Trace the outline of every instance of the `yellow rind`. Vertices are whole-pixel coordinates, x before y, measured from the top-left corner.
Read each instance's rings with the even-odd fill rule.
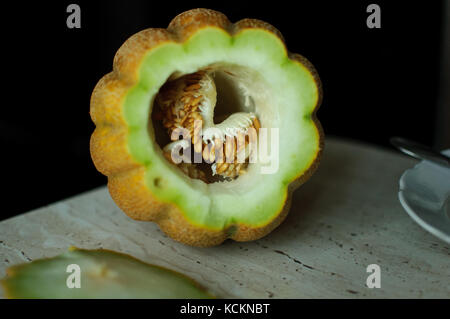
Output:
[[[123,44],[114,57],[113,71],[102,78],[94,89],[91,100],[91,117],[96,126],[90,145],[92,159],[97,169],[108,177],[108,188],[112,198],[121,209],[130,217],[137,220],[156,222],[165,233],[173,239],[188,245],[203,247],[218,245],[228,238],[238,241],[251,241],[265,236],[278,226],[287,216],[293,191],[309,178],[317,168],[323,148],[323,131],[314,113],[322,102],[322,86],[317,72],[309,61],[300,55],[288,53],[288,57],[309,70],[318,88],[318,97],[312,118],[317,129],[318,147],[317,152],[308,169],[289,184],[285,198],[285,205],[275,217],[264,225],[257,227],[241,224],[232,225],[226,229],[211,229],[194,224],[187,220],[182,210],[174,204],[160,201],[146,185],[144,165],[134,160],[128,148],[128,129],[123,112],[123,101],[128,90],[137,83],[139,68],[146,54],[152,49],[169,42],[183,43],[199,30],[206,27],[217,27],[232,35],[247,29],[262,29],[273,34],[284,43],[281,33],[272,25],[256,19],[245,19],[233,24],[222,13],[207,9],[194,9],[180,14],[171,21],[167,29],[146,29],[132,36]]]

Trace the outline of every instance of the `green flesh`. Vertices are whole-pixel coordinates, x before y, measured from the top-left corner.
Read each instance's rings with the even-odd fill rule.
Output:
[[[48,299],[67,298],[104,298],[108,299],[127,298],[211,298],[212,296],[190,279],[179,273],[160,267],[144,263],[127,255],[105,250],[86,250],[72,249],[68,252],[50,259],[37,260],[30,263],[12,267],[11,270],[12,274],[1,281],[9,298],[44,298]],[[80,268],[80,288],[68,288],[67,283],[68,278],[74,271],[66,272],[67,266],[76,263]]]
[[[139,81],[128,93],[124,102],[124,113],[129,129],[128,147],[134,159],[146,166],[146,178],[149,189],[160,200],[173,203],[184,213],[186,218],[194,224],[211,229],[223,229],[237,223],[258,227],[266,225],[277,216],[285,204],[288,185],[308,169],[315,159],[319,150],[319,133],[311,117],[318,100],[318,88],[310,71],[302,65],[289,59],[283,43],[273,34],[261,29],[247,29],[232,37],[221,29],[209,27],[199,31],[183,44],[166,43],[150,51],[144,59],[139,70]],[[218,63],[241,66],[252,70],[271,91],[273,119],[271,123],[260,121],[263,127],[279,127],[279,168],[276,174],[249,173],[224,186],[204,183],[198,180],[190,179],[165,160],[161,154],[160,148],[154,140],[152,129],[148,130],[148,121],[152,102],[159,89],[175,71],[186,74]],[[252,182],[235,182],[245,178]]]

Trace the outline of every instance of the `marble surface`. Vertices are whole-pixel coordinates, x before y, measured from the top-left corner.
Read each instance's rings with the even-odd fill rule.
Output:
[[[90,249],[105,248],[129,254],[147,262],[167,267],[191,276],[220,297],[233,298],[450,298],[450,247],[422,229],[404,212],[397,198],[399,178],[405,169],[412,167],[417,162],[399,154],[365,145],[337,139],[327,139],[322,162],[316,174],[295,193],[291,210],[285,222],[269,235],[257,241],[243,243],[228,241],[221,246],[210,248],[198,248],[182,245],[165,236],[154,223],[130,220],[112,201],[105,187],[100,188],[10,219],[0,223],[0,277],[5,276],[5,269],[9,266],[59,254],[74,246]],[[368,264],[379,264],[381,271],[381,288],[367,288],[366,283]]]

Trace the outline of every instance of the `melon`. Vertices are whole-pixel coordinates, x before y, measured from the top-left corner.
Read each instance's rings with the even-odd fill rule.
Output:
[[[118,50],[113,60],[113,71],[102,78],[95,87],[91,99],[90,115],[96,126],[91,138],[90,148],[92,158],[97,170],[108,177],[108,188],[113,200],[130,217],[137,220],[155,222],[168,236],[184,244],[203,247],[217,245],[229,238],[238,241],[256,240],[268,234],[284,220],[288,212],[293,191],[309,178],[318,166],[323,148],[323,132],[315,114],[322,100],[322,86],[317,72],[311,63],[301,55],[289,52],[281,33],[272,25],[256,19],[244,19],[232,24],[223,13],[207,9],[195,9],[180,14],[173,19],[167,29],[155,28],[146,29],[130,37]],[[270,157],[261,155],[263,148]]]

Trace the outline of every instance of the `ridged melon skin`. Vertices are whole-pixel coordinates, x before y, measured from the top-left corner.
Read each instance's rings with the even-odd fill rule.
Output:
[[[232,35],[248,29],[263,30],[274,35],[284,43],[282,35],[276,28],[265,22],[253,19],[245,19],[233,24],[222,13],[207,9],[195,9],[183,13],[174,18],[167,29],[146,29],[132,36],[123,44],[114,57],[113,71],[102,78],[95,87],[91,99],[91,117],[96,126],[90,142],[91,155],[97,170],[108,177],[108,188],[112,198],[119,207],[130,217],[137,220],[156,222],[165,233],[172,238],[185,244],[202,247],[218,245],[228,238],[238,241],[246,241],[258,239],[269,233],[283,221],[289,210],[292,192],[311,176],[318,166],[323,146],[323,131],[314,113],[322,102],[322,86],[316,70],[308,60],[299,54],[288,53],[288,58],[308,69],[317,87],[318,92],[315,108],[311,115],[311,119],[315,124],[318,148],[313,160],[307,169],[300,173],[288,186],[283,207],[269,222],[261,226],[255,226],[238,223],[219,229],[196,224],[188,220],[183,210],[174,203],[161,200],[155,196],[147,184],[145,163],[140,162],[133,157],[129,145],[129,128],[123,106],[128,93],[139,80],[140,65],[148,52],[162,45],[172,43],[183,43],[202,29],[210,27],[218,28]]]

